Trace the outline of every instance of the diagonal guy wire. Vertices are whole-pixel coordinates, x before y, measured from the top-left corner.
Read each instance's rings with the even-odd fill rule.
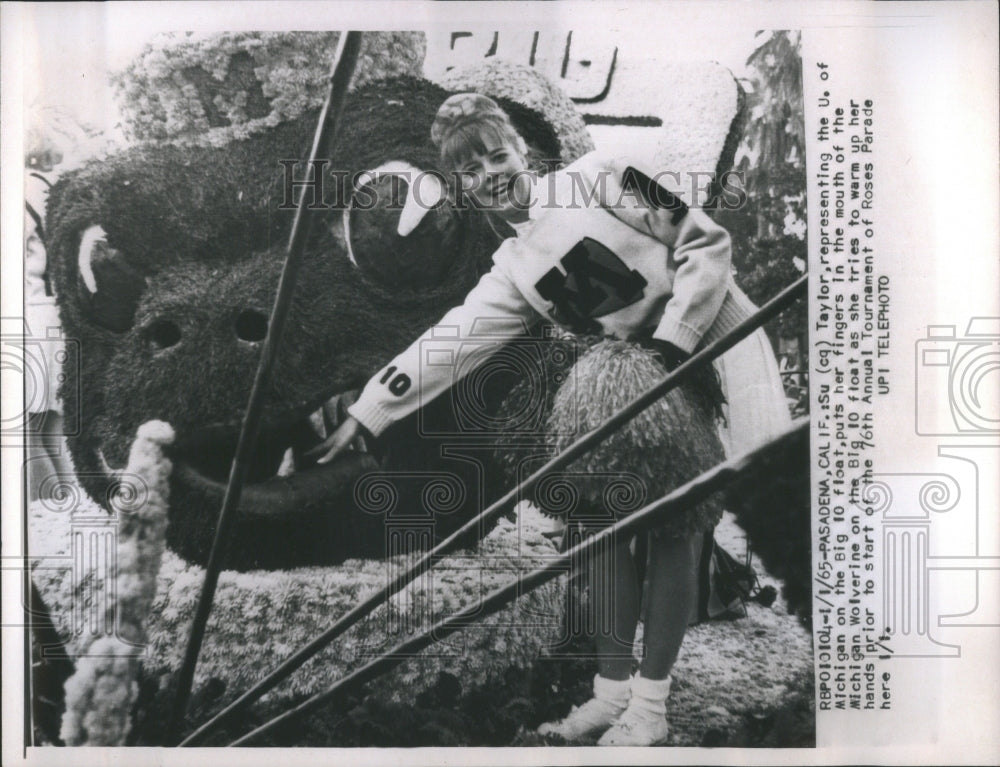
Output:
[[[320,635],[282,662],[275,670],[181,741],[182,746],[192,745],[244,709],[289,676],[317,653],[417,577],[428,570],[436,557],[454,550],[463,537],[502,514],[516,503],[520,495],[530,492],[544,476],[567,466],[674,388],[688,380],[697,369],[731,348],[781,312],[806,293],[808,275],[803,275],[726,335],[697,353],[644,393],[565,449],[469,522],[441,542],[390,583],[351,609]]]
[[[301,200],[296,210],[282,271],[259,364],[244,416],[212,547],[183,662],[179,673],[173,708],[166,735],[169,740],[179,735],[185,714],[198,658],[212,604],[224,553],[248,469],[248,460],[257,440],[265,392],[279,347],[304,249],[314,217],[306,214]],[[342,114],[348,87],[356,65],[361,42],[361,32],[347,32],[340,35],[330,77],[330,89],[321,113],[310,154],[309,166],[315,170],[317,157],[328,154]]]
[[[671,492],[549,561],[544,565],[487,594],[482,600],[451,615],[415,637],[406,640],[297,706],[274,718],[229,744],[233,746],[243,745],[297,718],[312,712],[336,698],[359,688],[413,656],[417,652],[489,615],[495,613],[520,596],[565,573],[567,565],[579,557],[592,555],[609,539],[625,540],[704,500],[742,474],[753,469],[771,453],[795,439],[809,428],[809,418],[802,418],[793,423],[787,430],[762,446],[716,466]]]

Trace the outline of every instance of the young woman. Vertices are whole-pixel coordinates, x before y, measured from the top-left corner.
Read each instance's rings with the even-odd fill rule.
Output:
[[[451,371],[467,368],[460,359],[448,367],[420,367],[430,345],[440,345],[456,356],[470,352],[470,344],[461,345],[475,320],[477,333],[518,334],[525,324],[547,319],[572,332],[642,342],[669,368],[686,358],[700,343],[719,337],[755,310],[731,280],[729,235],[699,210],[691,209],[653,181],[639,166],[591,154],[540,179],[531,172],[525,143],[496,102],[476,93],[451,96],[439,109],[431,134],[445,166],[455,169],[472,204],[516,235],[505,240],[494,256],[494,266],[459,305],[446,314],[438,325],[460,328],[457,338],[441,340],[429,330],[371,379],[339,428],[312,452],[327,463],[348,446],[363,427],[375,435],[455,384]],[[631,678],[632,650],[639,614],[641,589],[628,540],[591,560],[587,566],[596,623],[598,666],[593,698],[560,721],[543,724],[538,732],[575,740],[601,735],[600,745],[651,745],[667,739],[666,703],[671,672],[697,599],[697,572],[703,537],[718,521],[717,514],[693,513],[672,521],[648,536],[647,605],[643,636],[644,652],[637,676]],[[601,273],[604,287],[595,289],[587,279]],[[708,367],[707,386],[715,389],[714,372]],[[704,416],[715,440],[710,412]]]

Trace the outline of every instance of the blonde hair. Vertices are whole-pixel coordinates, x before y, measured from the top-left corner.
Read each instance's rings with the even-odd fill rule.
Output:
[[[514,127],[505,111],[492,98],[476,93],[461,93],[447,98],[439,108],[431,129],[431,140],[438,147],[442,163],[451,167],[459,167],[473,154],[485,154],[487,150],[485,139],[490,139],[497,143],[508,143],[527,160],[528,154],[526,143]]]

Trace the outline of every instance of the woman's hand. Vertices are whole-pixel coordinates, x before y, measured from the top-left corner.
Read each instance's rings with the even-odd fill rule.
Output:
[[[327,437],[323,442],[306,452],[305,457],[310,458],[324,451],[323,455],[317,459],[317,464],[327,464],[342,452],[358,437],[362,427],[359,421],[348,414],[343,421],[332,434]]]
[[[668,372],[671,372],[689,359],[691,355],[678,347],[673,343],[657,339],[650,339],[650,347],[659,358]]]

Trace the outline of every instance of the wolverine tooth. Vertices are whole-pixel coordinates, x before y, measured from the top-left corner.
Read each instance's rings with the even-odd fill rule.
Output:
[[[280,465],[276,473],[280,477],[288,477],[295,473],[295,461],[293,449],[290,447],[286,449]]]
[[[406,237],[417,227],[428,211],[444,199],[446,190],[438,177],[430,174],[422,174],[413,179],[413,185],[429,184],[429,187],[424,187],[419,190],[419,200],[417,190],[412,187],[407,190],[406,200],[397,225],[397,232],[401,237]]]
[[[323,412],[323,408],[321,407],[309,415],[308,419],[310,426],[320,439],[325,439],[327,435],[326,426],[324,422]]]

